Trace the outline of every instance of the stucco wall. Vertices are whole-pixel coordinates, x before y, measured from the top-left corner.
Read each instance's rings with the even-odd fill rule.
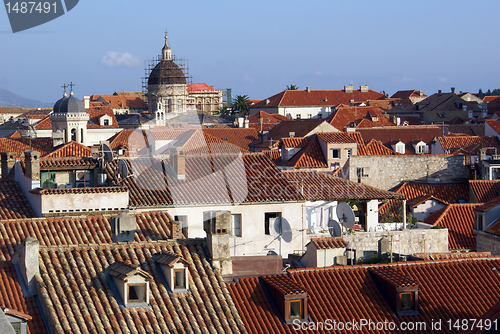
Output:
[[[476,235],[477,252],[491,252],[491,255],[500,255],[500,236],[498,236],[488,233],[477,231],[473,231]]]
[[[129,198],[129,194],[127,190],[126,192],[102,193],[72,194],[71,193],[58,195],[35,195],[41,197],[41,213],[44,214],[51,212],[63,212],[78,209],[81,211],[87,211],[91,209],[95,211],[101,210],[106,211],[111,211],[117,209],[119,210],[128,208]]]
[[[392,189],[405,181],[446,182],[450,182],[459,179],[469,178],[469,169],[464,163],[464,156],[440,155],[424,155],[422,156],[354,156],[350,157],[343,170],[340,177],[346,178],[354,182],[358,182],[357,171],[358,168],[368,168],[368,177],[361,178],[361,183],[371,186],[386,190]]]

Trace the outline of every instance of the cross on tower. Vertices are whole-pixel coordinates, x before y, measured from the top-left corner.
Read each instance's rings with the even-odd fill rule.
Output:
[[[71,92],[72,90],[72,88],[76,85],[72,83],[72,80],[68,86],[69,87],[70,87]]]
[[[61,86],[64,90],[64,92],[66,92],[66,88],[69,86],[64,83],[63,86]]]

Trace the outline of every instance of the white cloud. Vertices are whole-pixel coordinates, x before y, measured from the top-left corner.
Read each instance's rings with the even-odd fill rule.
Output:
[[[415,79],[407,76],[406,75],[402,77],[393,77],[390,79],[394,82],[401,83],[406,83],[410,82],[415,81]]]
[[[437,81],[442,82],[446,82],[447,80],[447,78],[443,77],[439,77],[438,76]]]
[[[243,81],[249,83],[253,83],[254,81],[254,80],[249,74],[245,74],[243,78]]]
[[[107,51],[101,59],[101,64],[108,66],[122,66],[133,67],[139,65],[140,61],[137,57],[127,52],[124,53],[115,51]]]

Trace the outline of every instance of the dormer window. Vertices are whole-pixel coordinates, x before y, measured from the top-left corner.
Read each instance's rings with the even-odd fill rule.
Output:
[[[115,284],[126,307],[139,306],[144,306],[149,303],[149,281],[153,278],[150,274],[143,270],[138,266],[123,262],[114,262],[109,268],[109,275],[112,277]]]
[[[395,147],[395,151],[398,153],[405,154],[405,144],[403,142],[399,141],[400,142],[396,143]]]
[[[22,312],[9,308],[2,308],[0,310],[5,316],[5,317],[9,322],[11,326],[16,334],[27,334],[27,328],[28,322],[33,319],[31,316]]]
[[[420,314],[418,310],[418,299],[419,287],[418,282],[407,276],[399,269],[392,267],[379,267],[377,268],[370,268],[369,271],[373,276],[381,292],[391,304],[398,316],[403,316],[416,315]]]
[[[185,292],[189,287],[189,276],[188,263],[179,255],[174,253],[168,252],[164,252],[156,257],[155,261],[159,264],[172,292],[172,293]]]
[[[112,125],[112,121],[110,116],[106,115],[104,115],[100,117],[99,122],[101,126],[108,126]]]
[[[295,323],[298,321],[306,321],[308,318],[308,309],[307,305],[308,301],[308,293],[302,286],[289,277],[284,275],[278,275],[274,276],[266,276],[262,278],[270,294],[280,311],[284,321],[288,324]]]

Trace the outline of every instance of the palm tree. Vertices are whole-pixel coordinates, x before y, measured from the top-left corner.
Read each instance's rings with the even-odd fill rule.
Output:
[[[295,85],[291,84],[293,85],[288,85],[286,86],[286,90],[297,90],[300,88],[296,85]]]
[[[247,95],[236,95],[235,99],[233,102],[233,110],[237,110],[238,111],[243,115],[248,115],[249,113],[249,105],[248,100],[249,102],[249,96]]]

